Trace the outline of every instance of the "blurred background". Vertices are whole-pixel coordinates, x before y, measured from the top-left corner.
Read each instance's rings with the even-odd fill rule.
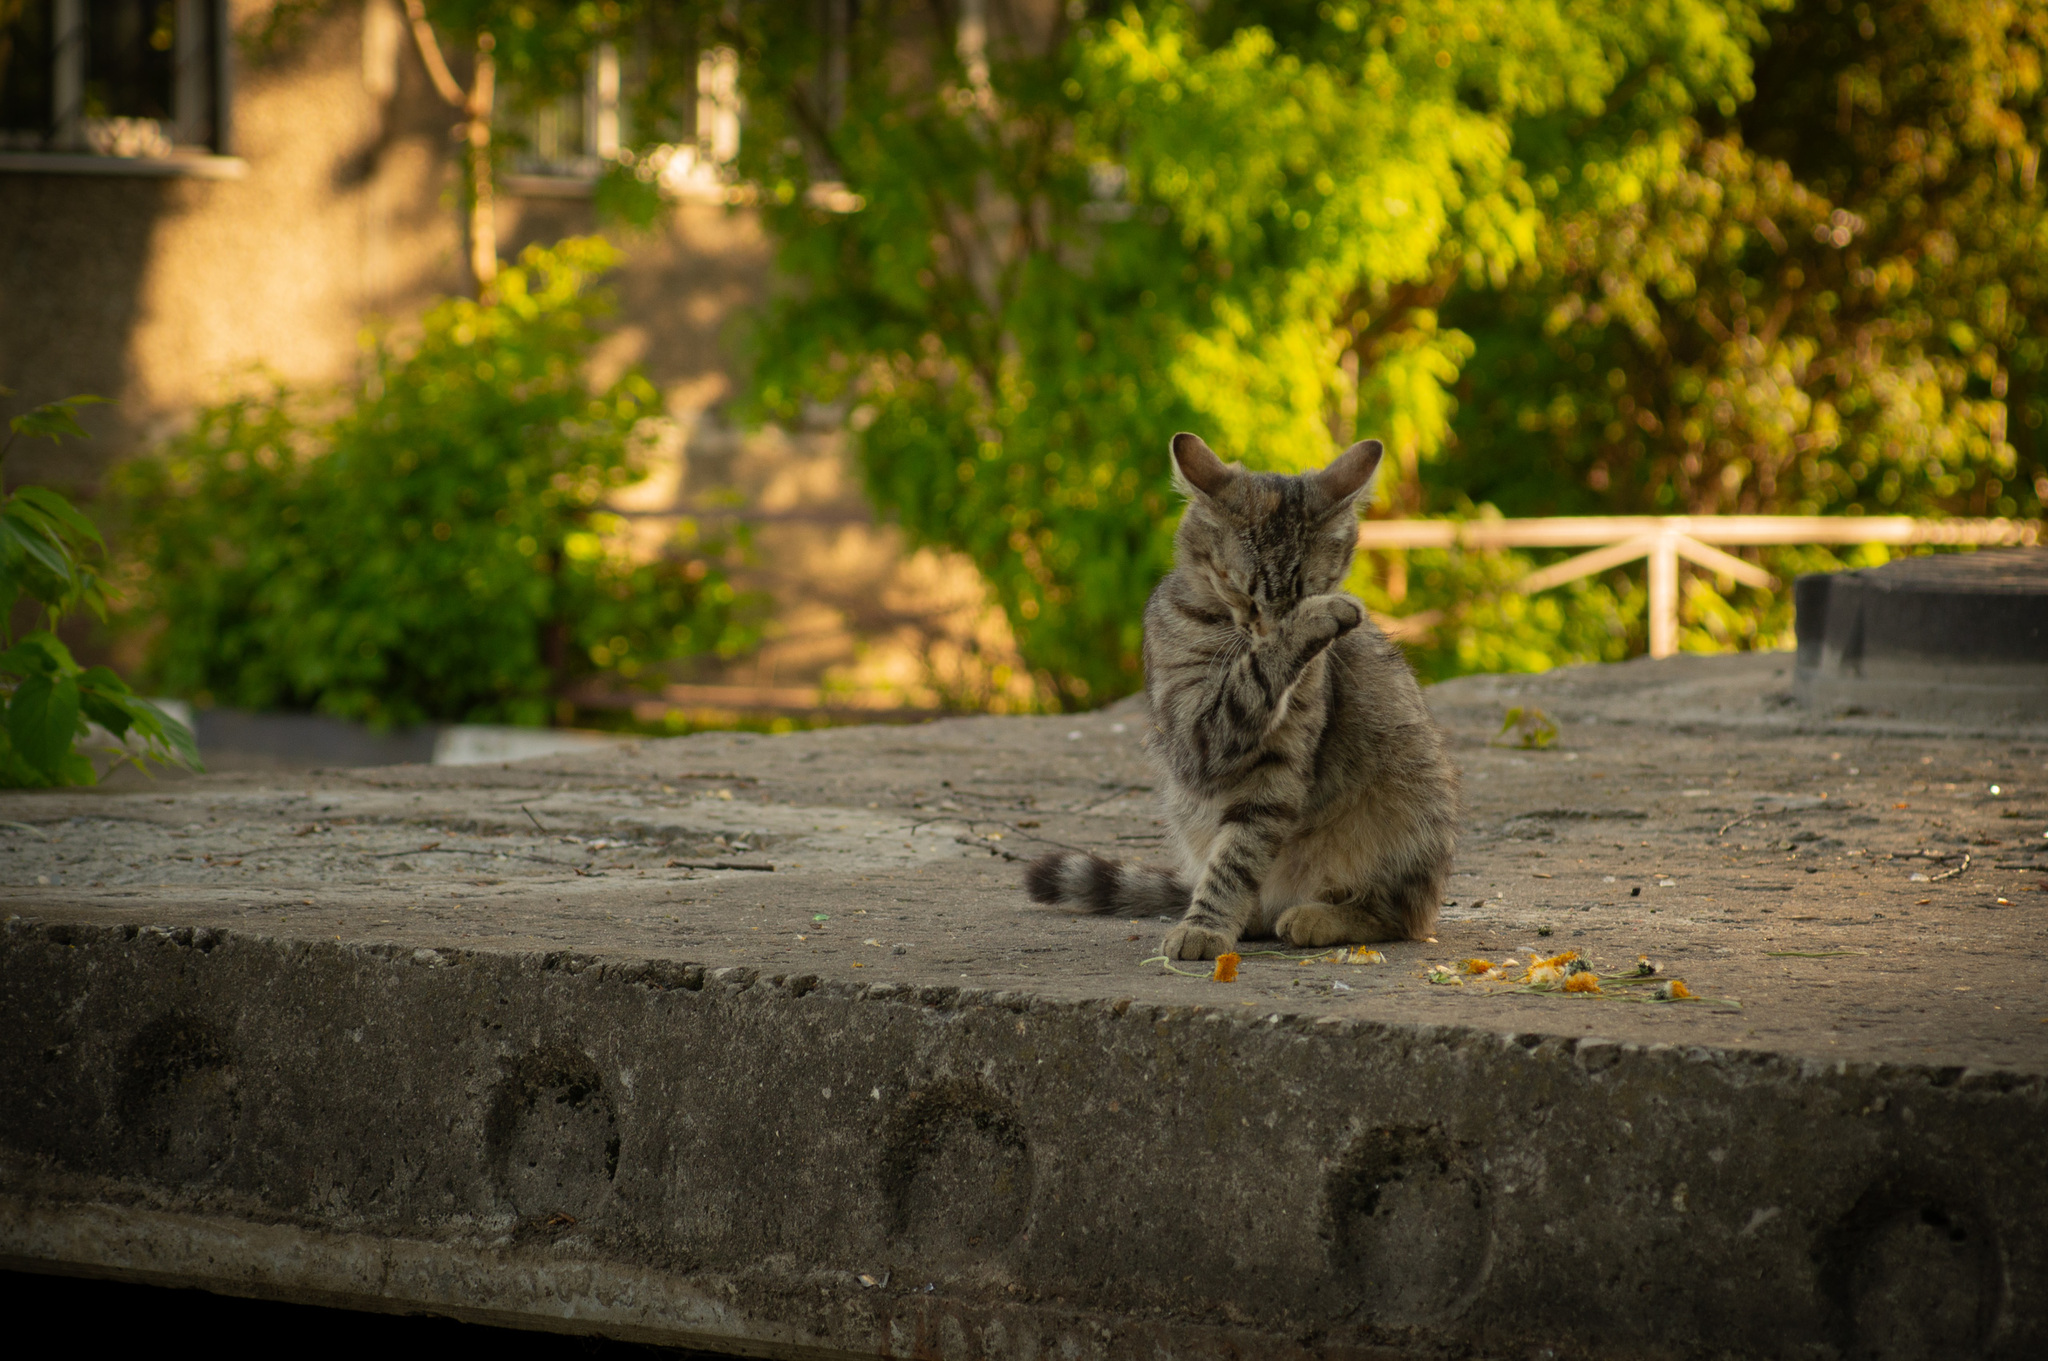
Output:
[[[2041,177],[2048,0],[1259,0],[1129,4],[1023,0],[0,0],[0,374],[10,414],[80,393],[86,439],[14,441],[5,486],[62,489],[106,529],[113,613],[62,621],[73,650],[203,714],[313,714],[393,733],[452,723],[662,732],[1096,707],[1139,688],[1140,609],[1171,555],[1167,437],[1187,428],[1251,467],[1306,470],[1368,434],[1390,448],[1373,521],[1656,515],[1902,517],[2038,522],[2048,489],[2048,220]],[[1652,642],[1643,561],[1518,590],[1575,548],[1369,547],[1352,581],[1427,678],[1639,656]],[[1728,550],[1759,571],[1680,567],[1676,647],[1701,652],[1790,647],[1792,577],[1919,550],[1841,535]]]

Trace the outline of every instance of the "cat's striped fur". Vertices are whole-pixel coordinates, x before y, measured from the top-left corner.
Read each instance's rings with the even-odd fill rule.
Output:
[[[1378,441],[1356,444],[1320,473],[1292,477],[1227,467],[1197,436],[1180,433],[1173,440],[1175,480],[1190,502],[1176,535],[1176,565],[1152,595],[1145,617],[1146,690],[1152,716],[1149,745],[1162,767],[1166,821],[1180,874],[1073,852],[1044,856],[1029,867],[1025,881],[1033,899],[1088,912],[1181,913],[1163,944],[1169,958],[1207,959],[1231,950],[1241,936],[1268,936],[1308,947],[1426,936],[1433,926],[1449,872],[1459,811],[1458,777],[1405,659],[1371,622],[1360,602],[1340,590],[1354,555],[1356,508],[1380,461]]]

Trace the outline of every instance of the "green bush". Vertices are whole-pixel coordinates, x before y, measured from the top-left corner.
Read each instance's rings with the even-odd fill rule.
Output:
[[[741,10],[736,24],[751,120],[740,150],[789,281],[761,324],[751,394],[756,413],[784,418],[817,397],[848,405],[870,495],[914,540],[964,551],[984,574],[1045,690],[1064,707],[1093,707],[1139,686],[1142,603],[1171,558],[1170,435],[1196,429],[1228,457],[1284,472],[1319,466],[1359,435],[1385,438],[1395,501],[1414,510],[1418,463],[1441,450],[1472,339],[1438,320],[1454,290],[1501,286],[1533,257],[1543,218],[1517,153],[1516,132],[1536,119],[1596,124],[1623,139],[1665,125],[1691,104],[1746,93],[1746,44],[1714,3],[1495,5],[1453,21],[1431,0],[1375,6],[1145,2],[1083,8],[1044,44],[994,44],[985,77],[962,63],[949,28],[906,23],[907,3],[861,6],[839,118],[828,122],[806,101],[827,61],[816,26],[776,24],[767,9]],[[829,213],[810,190],[827,176],[861,198],[860,212]]]
[[[141,767],[146,758],[199,768],[192,737],[183,726],[140,698],[106,666],[81,667],[54,631],[64,614],[82,609],[104,620],[108,596],[94,562],[105,555],[100,531],[61,495],[42,487],[21,487],[0,499],[0,721],[0,787],[39,787],[95,784],[99,773],[90,756],[76,747],[97,725],[106,736],[105,754]],[[105,399],[79,396],[44,405],[12,418],[0,461],[22,435],[45,438],[86,437],[76,418],[76,407]],[[28,602],[44,625],[16,637],[12,623],[17,605]]]
[[[431,720],[541,724],[570,712],[572,686],[593,675],[628,682],[656,679],[664,662],[709,652],[730,655],[752,644],[750,610],[713,563],[726,546],[685,527],[658,561],[637,563],[614,544],[620,521],[602,509],[606,496],[635,481],[643,421],[658,412],[655,389],[637,372],[594,392],[584,366],[609,299],[591,284],[616,258],[603,241],[582,238],[528,251],[497,279],[488,302],[448,298],[428,311],[417,341],[376,343],[361,382],[327,400],[282,388],[209,408],[162,456],[129,464],[118,479],[131,516],[145,617],[162,625],[149,641],[148,672],[157,686],[199,701],[260,710],[313,710],[383,726]]]

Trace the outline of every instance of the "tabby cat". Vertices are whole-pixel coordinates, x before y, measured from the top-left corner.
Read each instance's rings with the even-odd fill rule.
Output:
[[[1272,936],[1304,948],[1427,936],[1433,927],[1451,864],[1460,805],[1458,777],[1405,659],[1341,587],[1355,553],[1357,508],[1382,460],[1378,440],[1356,443],[1323,471],[1300,476],[1254,473],[1224,462],[1198,437],[1182,432],[1172,442],[1175,482],[1189,503],[1175,536],[1176,565],[1155,590],[1145,613],[1146,692],[1152,717],[1147,743],[1163,771],[1164,809],[1180,873],[1075,852],[1047,854],[1028,867],[1025,886],[1036,901],[1096,913],[1180,913],[1162,948],[1169,959],[1209,959],[1232,950],[1241,936]]]

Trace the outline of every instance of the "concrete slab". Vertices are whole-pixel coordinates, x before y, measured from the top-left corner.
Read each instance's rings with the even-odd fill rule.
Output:
[[[783,1355],[1531,1355],[2031,1356],[2048,1347],[2048,1237],[2031,1208],[2048,1189],[2048,735],[1963,736],[1899,720],[1822,721],[1792,706],[1790,655],[1649,662],[1436,686],[1431,702],[1455,736],[1473,808],[1439,939],[1387,947],[1377,966],[1250,953],[1232,985],[1147,965],[1165,924],[1056,917],[1025,901],[1015,863],[1052,844],[1139,855],[1159,842],[1137,711],[789,734],[715,734],[519,764],[205,777],[146,792],[13,795],[0,800],[7,1045],[0,1052],[0,1256],[18,1264]],[[1675,1004],[1428,983],[1429,966],[1572,948],[1611,972],[1646,954],[1709,1001]],[[1487,746],[1507,705],[1541,706],[1563,729],[1543,752]]]
[[[1993,725],[2039,722],[2048,711],[2048,548],[2005,548],[1972,553],[1902,558],[1876,568],[1803,577],[1795,584],[1799,645],[1793,695],[1806,708],[1835,713],[1938,716],[1954,721]]]

